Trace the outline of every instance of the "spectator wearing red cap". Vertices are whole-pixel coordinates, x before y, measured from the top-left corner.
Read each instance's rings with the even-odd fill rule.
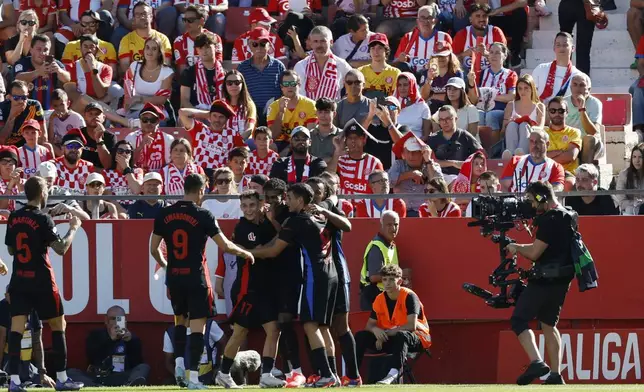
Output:
[[[254,39],[250,37],[252,32],[258,27],[265,29],[269,33],[267,39],[268,43],[267,54],[285,63],[288,60],[287,55],[287,51],[280,37],[270,32],[271,25],[277,21],[263,8],[256,8],[250,12],[248,19],[250,30],[242,34],[235,39],[231,58],[233,65],[239,65],[244,61],[250,59],[253,55],[252,46],[253,42],[257,42],[257,34]]]
[[[224,13],[228,8],[228,0],[175,0],[174,5],[179,14],[179,18],[177,21],[177,31],[182,35],[185,31],[185,20],[183,17],[188,6],[195,5],[199,5],[206,8],[208,12],[208,16],[205,22],[206,29],[222,37],[225,33],[226,18]]]
[[[211,35],[202,34],[195,39],[194,46],[199,57],[195,64],[185,69],[181,76],[181,106],[185,108],[195,108],[203,110],[207,110],[214,100],[222,98],[222,91],[225,74],[222,64],[216,58],[216,43]]]
[[[489,14],[491,11],[490,5],[474,3],[470,8],[470,15],[469,19],[471,24],[458,32],[454,38],[453,45],[453,50],[463,65],[464,70],[474,69],[478,75],[490,65],[488,59],[489,54],[488,50],[493,43],[499,42],[507,45],[507,41],[503,32],[500,28],[489,24]],[[472,52],[476,52],[477,64],[472,65]]]
[[[430,106],[430,110],[434,113],[447,102],[446,89],[447,82],[452,78],[457,77],[465,80],[465,75],[461,69],[461,65],[456,55],[453,54],[451,44],[447,43],[439,43],[436,47],[440,49],[434,53],[420,75],[419,83],[421,86],[421,95],[427,101]]]
[[[431,198],[427,200],[427,202],[422,204],[419,209],[420,217],[437,217],[441,218],[452,217],[461,217],[461,210],[459,206],[449,198]],[[425,190],[427,194],[441,193],[445,194],[450,192],[448,185],[443,178],[435,178],[428,181]]]
[[[64,153],[61,157],[54,159],[53,161],[57,169],[57,175],[54,184],[73,195],[82,195],[85,191],[85,181],[88,175],[94,171],[94,166],[91,162],[81,159],[81,155],[87,142],[80,129],[72,129],[63,137],[62,142]]]
[[[196,64],[198,56],[195,46],[195,39],[202,34],[210,34],[215,43],[216,47],[215,52],[217,61],[223,62],[223,44],[220,36],[204,28],[205,22],[208,17],[208,12],[205,7],[197,5],[189,5],[183,14],[183,22],[185,26],[185,33],[177,37],[173,44],[174,58],[179,74],[182,74],[185,69]]]
[[[340,36],[334,41],[332,48],[332,53],[348,62],[351,66],[356,68],[368,64],[370,60],[369,48],[368,46],[371,33],[369,29],[369,22],[367,18],[360,14],[354,14],[349,17],[344,30],[348,29],[348,33]],[[342,4],[349,4],[354,7],[354,1],[343,1]],[[336,36],[336,30],[332,27],[335,38]],[[338,20],[334,23],[334,27]],[[368,4],[365,1],[365,6]]]
[[[19,80],[14,80],[9,86],[7,100],[0,102],[0,144],[20,146],[24,145],[24,139],[20,133],[20,128],[24,122],[30,119],[34,119],[43,124],[44,116],[41,104],[35,100],[29,99],[27,82]]]
[[[140,129],[130,133],[124,138],[134,147],[133,156],[135,166],[141,168],[145,171],[159,171],[171,161],[171,147],[174,137],[168,133],[162,132],[158,125],[165,119],[162,109],[149,103],[142,109],[139,117],[141,125]]]
[[[23,185],[26,180],[22,178],[23,168],[18,167],[18,152],[15,146],[0,146],[0,194],[5,195],[16,195],[23,191]],[[6,200],[0,200],[0,214],[4,215],[15,209],[15,200]]]
[[[405,203],[402,199],[394,198],[386,199],[363,199],[355,201],[355,213],[354,217],[359,218],[381,218],[384,212],[388,210],[393,210],[401,217],[406,217],[407,209]],[[373,170],[367,178],[370,191],[373,195],[390,194],[390,189],[389,176],[385,170]]]
[[[396,89],[393,95],[398,99],[401,104],[401,109],[398,118],[398,125],[406,125],[420,138],[425,138],[431,133],[431,121],[430,110],[427,104],[422,97],[415,76],[408,72],[403,72],[398,77],[396,83]]]
[[[89,103],[84,110],[84,119],[87,126],[80,128],[86,141],[83,142],[84,146],[82,155],[82,159],[91,162],[95,167],[102,168],[110,168],[112,160],[110,151],[113,149],[116,142],[116,137],[114,133],[106,130],[104,125],[105,119],[104,111],[101,105],[94,103]]]
[[[136,28],[136,17],[134,9],[143,0],[114,0],[115,9],[113,12],[116,16],[118,25],[111,36],[111,42],[118,51],[122,38]],[[152,8],[152,12],[157,30],[164,35],[168,37],[174,36],[177,19],[177,10],[173,5],[173,0],[155,0],[146,2]]]
[[[368,40],[368,46],[371,63],[363,66],[357,69],[364,75],[365,80],[364,91],[364,95],[370,98],[383,98],[390,95],[394,92],[396,85],[396,81],[400,73],[399,69],[388,64],[387,61],[391,53],[389,42],[386,35],[381,33],[373,33]]]
[[[229,104],[222,100],[215,100],[210,107],[210,112],[207,114],[203,111],[196,109],[179,109],[179,116],[184,127],[190,135],[192,142],[194,163],[202,167],[208,172],[226,165],[227,156],[229,151],[235,147],[244,145],[242,138],[233,130],[227,127],[228,119],[234,116],[235,112]],[[209,127],[202,122],[197,120],[197,118],[207,119],[211,122]]]
[[[431,148],[411,132],[407,132],[404,136],[395,143],[393,147],[393,152],[399,159],[394,162],[388,172],[391,184],[395,193],[424,193],[426,179],[442,178],[443,176],[440,165],[432,159],[432,152]],[[417,198],[404,200],[407,207],[407,217],[418,217],[422,200]]]
[[[280,21],[284,20],[289,11],[303,14],[311,19],[315,22],[319,22],[323,19],[321,18],[322,4],[321,0],[306,0],[302,1],[284,0],[269,0],[267,8],[268,12],[272,14],[279,14]]]
[[[52,145],[48,143],[39,144],[39,138],[42,134],[41,124],[34,119],[25,121],[20,130],[21,134],[25,140],[25,144],[17,150],[18,160],[24,172],[24,178],[27,179],[36,174],[41,163],[54,159],[54,153]]]

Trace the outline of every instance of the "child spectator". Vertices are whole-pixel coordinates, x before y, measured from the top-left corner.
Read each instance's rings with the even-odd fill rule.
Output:
[[[52,145],[49,143],[38,144],[39,138],[42,134],[40,122],[32,119],[25,122],[20,129],[22,135],[25,140],[25,144],[18,149],[18,158],[20,165],[24,172],[24,178],[25,180],[36,174],[41,163],[54,159],[54,153]]]

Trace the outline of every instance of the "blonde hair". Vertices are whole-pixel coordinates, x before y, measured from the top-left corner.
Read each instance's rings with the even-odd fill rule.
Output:
[[[228,167],[222,167],[217,169],[216,169],[214,173],[213,174],[213,181],[215,181],[215,193],[217,193],[216,188],[216,182],[218,177],[223,174],[229,174],[233,180],[230,184],[230,194],[238,194],[238,190],[236,184],[234,180],[234,174],[230,168]]]
[[[530,99],[532,103],[536,104],[540,103],[539,97],[533,77],[529,74],[525,74],[520,77],[517,82],[517,88],[515,94],[515,101],[519,101],[521,99],[518,92],[518,84],[521,83],[527,84],[531,89],[531,99]]]
[[[29,9],[20,13],[19,16],[17,24],[19,25],[19,21],[24,20],[24,17],[29,15],[33,17],[36,23],[35,25],[35,29],[36,31],[40,28],[38,15],[37,14],[33,9]],[[19,29],[19,26],[15,26],[18,27]]]

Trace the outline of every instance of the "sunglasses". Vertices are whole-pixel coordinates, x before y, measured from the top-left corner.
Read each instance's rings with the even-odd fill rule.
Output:
[[[185,17],[184,15],[183,20],[186,23],[193,23],[201,18],[195,18]]]
[[[83,23],[81,21],[81,27],[85,27],[83,28],[90,27],[96,27],[98,24],[98,22],[97,22],[93,21],[95,22],[91,22]]]
[[[216,179],[215,182],[218,185],[229,184],[233,181],[232,180],[231,178],[228,178],[224,179]]]
[[[13,100],[18,101],[24,101],[28,99],[28,96],[24,95],[12,95],[13,99]]]
[[[390,111],[394,111],[399,109],[397,105],[393,104],[390,104],[386,106]]]
[[[251,42],[251,46],[254,48],[256,48],[260,46],[264,46],[268,44],[268,41],[261,40],[263,41],[255,42]]]
[[[280,84],[284,87],[296,87],[298,83],[297,81],[284,81]]]
[[[552,114],[556,114],[556,113],[560,114],[564,114],[566,113],[566,109],[562,108],[557,109],[551,108],[550,110],[549,108],[549,113]]]
[[[435,189],[425,189],[424,192],[425,193],[433,194],[437,192]]]
[[[36,25],[36,21],[21,20],[20,23],[23,26],[28,26],[32,27]]]
[[[82,144],[78,143],[69,143],[65,145],[65,148],[72,150],[75,150],[80,149],[84,146]]]
[[[355,85],[354,84],[358,86],[362,84],[362,81],[358,80],[346,80],[345,83],[349,86]]]
[[[124,154],[128,155],[132,154],[132,150],[131,149],[127,149],[117,148],[116,152],[118,153],[116,154]]]
[[[227,86],[240,86],[242,83],[242,81],[240,80],[227,80],[226,83]]]
[[[154,117],[144,117],[146,118],[141,118],[141,123],[150,124],[155,124],[158,122],[158,118]]]

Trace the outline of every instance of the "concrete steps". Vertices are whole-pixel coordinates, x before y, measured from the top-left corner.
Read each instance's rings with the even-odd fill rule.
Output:
[[[611,69],[628,67],[633,61],[634,57],[633,53],[622,49],[594,47],[591,50],[591,67],[594,69]],[[552,61],[553,57],[553,51],[551,47],[547,49],[526,49],[526,68],[531,69],[542,63]],[[576,62],[576,55],[573,53],[573,62]]]
[[[609,20],[609,24],[605,30],[610,31],[621,30],[625,29],[626,23],[626,11],[617,13],[608,13]],[[539,29],[543,31],[559,31],[559,23],[557,14],[553,13],[551,16],[545,17],[541,17],[539,20]],[[618,12],[619,10],[613,12]]]
[[[628,33],[625,28],[625,23],[623,30],[595,30],[593,38],[592,47],[606,49],[622,49],[634,53],[634,49]],[[548,49],[552,50],[553,46],[554,38],[558,30],[539,30],[533,32],[532,41],[532,49]]]

